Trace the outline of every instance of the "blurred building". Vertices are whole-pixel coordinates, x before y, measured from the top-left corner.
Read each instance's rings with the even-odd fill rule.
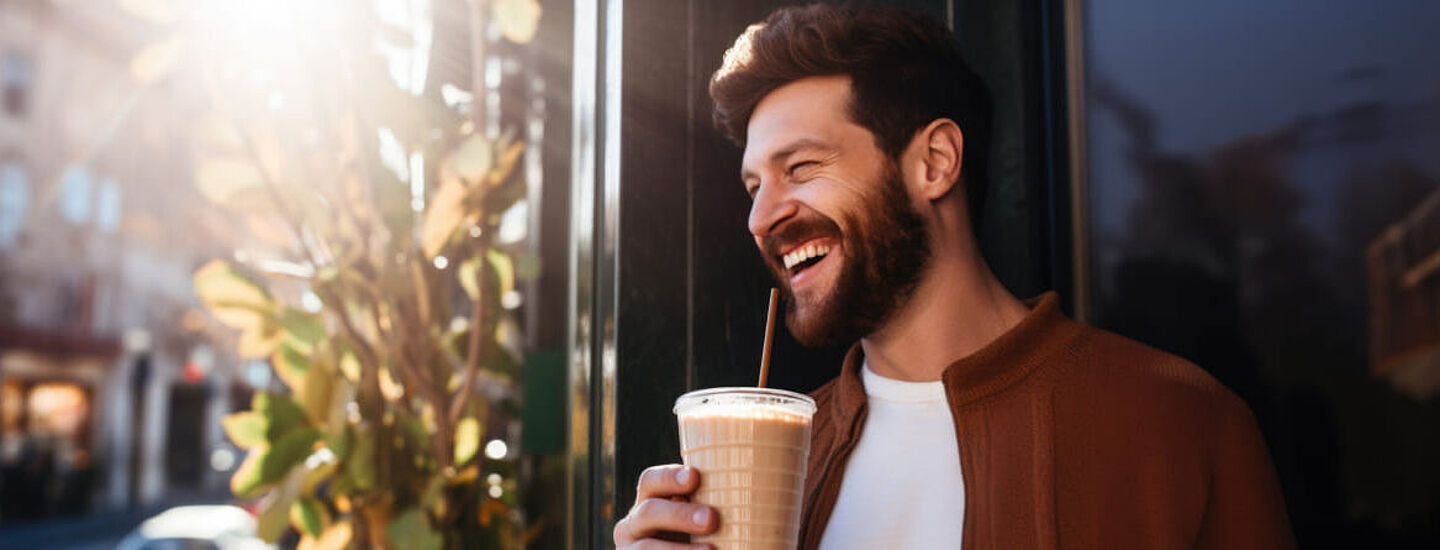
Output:
[[[197,309],[189,277],[196,265],[225,251],[202,198],[190,188],[187,135],[177,129],[189,116],[184,88],[164,79],[142,84],[132,75],[131,59],[158,34],[107,2],[0,0],[0,373],[3,432],[0,436],[0,525],[22,518],[156,503],[177,492],[222,488],[235,458],[224,446],[218,418],[232,409],[232,374],[240,363],[211,343],[211,322]]]
[[[1371,243],[1366,254],[1370,286],[1370,337],[1371,369],[1374,374],[1387,376],[1402,390],[1418,399],[1424,399],[1440,389],[1440,279],[1435,276],[1440,273],[1440,191],[1431,194],[1406,216],[1396,222]]]

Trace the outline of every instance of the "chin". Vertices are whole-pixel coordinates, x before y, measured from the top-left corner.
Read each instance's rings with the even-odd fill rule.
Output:
[[[792,336],[803,346],[812,348],[851,343],[860,336],[852,336],[847,323],[832,312],[816,311],[813,307],[804,312],[798,312],[793,308],[786,314],[786,324]]]

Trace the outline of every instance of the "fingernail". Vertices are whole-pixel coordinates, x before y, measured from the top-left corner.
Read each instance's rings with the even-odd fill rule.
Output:
[[[676,482],[682,485],[685,485],[689,483],[693,474],[689,467],[683,467],[676,472],[675,477]]]
[[[692,516],[692,521],[697,525],[704,526],[708,524],[710,514],[710,510],[707,508],[701,508],[694,512]]]

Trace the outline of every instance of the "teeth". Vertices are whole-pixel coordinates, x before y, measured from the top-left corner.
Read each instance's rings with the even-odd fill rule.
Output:
[[[786,269],[791,269],[796,265],[812,258],[818,257],[826,255],[830,251],[830,247],[825,245],[806,245],[795,250],[783,256],[783,262]]]

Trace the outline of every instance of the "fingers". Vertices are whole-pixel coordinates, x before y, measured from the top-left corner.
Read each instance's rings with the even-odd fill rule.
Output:
[[[709,544],[690,544],[667,542],[654,539],[646,539],[630,545],[617,547],[617,550],[706,550],[713,549]]]
[[[699,484],[700,474],[693,468],[673,464],[652,467],[642,472],[638,483],[636,504],[625,518],[617,523],[613,535],[617,547],[629,549],[662,548],[708,548],[706,545],[693,546],[651,539],[659,535],[670,533],[704,534],[714,531],[716,524],[716,515],[713,509],[706,506],[686,502],[681,498],[693,493]]]
[[[690,467],[671,464],[651,467],[642,472],[638,482],[636,502],[639,503],[651,498],[666,498],[689,495],[699,486],[699,472]]]
[[[666,532],[674,532],[694,534],[705,534],[714,530],[716,525],[716,514],[710,507],[698,504],[666,500],[659,498],[650,498],[639,502],[624,519],[617,523],[613,535],[617,546],[623,546],[641,541]],[[676,548],[689,548],[684,545]]]

